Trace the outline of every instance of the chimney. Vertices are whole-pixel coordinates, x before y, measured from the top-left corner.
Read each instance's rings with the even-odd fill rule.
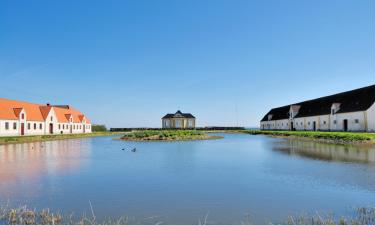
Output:
[[[45,104],[48,106],[50,106],[50,103]]]

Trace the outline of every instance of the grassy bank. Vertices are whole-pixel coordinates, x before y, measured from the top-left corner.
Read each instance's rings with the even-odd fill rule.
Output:
[[[23,225],[73,225],[152,225],[158,225],[165,224],[162,218],[155,217],[155,218],[138,219],[131,218],[126,216],[114,219],[107,219],[103,221],[97,219],[93,210],[91,207],[91,212],[87,215],[78,216],[75,214],[65,215],[48,210],[43,210],[39,211],[25,207],[16,208],[0,207],[0,224]],[[342,216],[328,216],[317,214],[315,215],[291,216],[281,222],[266,222],[262,224],[273,225],[273,224],[282,225],[370,225],[375,224],[375,208],[360,208],[353,211],[353,216],[348,217]],[[197,219],[196,225],[223,224],[216,220],[211,220],[207,213],[207,215],[201,219]],[[238,224],[245,225],[255,224],[251,220],[250,216],[246,216],[243,220],[239,218]]]
[[[29,136],[25,136],[5,137],[0,137],[0,145],[3,144],[23,143],[34,142],[47,141],[56,140],[71,139],[80,138],[84,138],[100,136],[107,136],[118,135],[122,133],[106,132],[92,132],[94,133],[76,134],[68,134],[48,135]]]
[[[284,137],[294,137],[309,138],[313,139],[330,141],[334,142],[343,143],[375,143],[375,133],[365,133],[343,132],[327,132],[305,131],[272,131],[252,130],[248,130],[246,131],[240,131],[240,132],[249,134],[254,135],[259,135],[259,134],[275,136]]]
[[[204,132],[195,130],[143,130],[141,131],[132,131],[134,132],[127,133],[121,138],[122,140],[137,141],[177,141],[196,140],[200,140],[217,139],[222,137],[216,136],[211,136]]]

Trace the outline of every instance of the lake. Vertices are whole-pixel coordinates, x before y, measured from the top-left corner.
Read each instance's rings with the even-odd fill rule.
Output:
[[[202,141],[176,142],[127,142],[116,140],[112,137],[100,137],[22,144],[0,145],[0,201],[14,206],[25,205],[36,209],[48,208],[68,214],[73,212],[78,215],[84,213],[90,214],[90,201],[98,218],[109,216],[117,217],[127,215],[146,223],[163,221],[167,224],[179,224],[183,225],[198,224],[198,220],[208,214],[209,224],[240,224],[248,214],[254,223],[262,224],[284,220],[287,216],[318,212],[324,214],[330,213],[350,214],[355,207],[373,207],[375,202],[375,149],[368,147],[358,147],[328,144],[242,134],[221,134],[225,139]],[[136,152],[129,151],[134,147],[138,148]]]

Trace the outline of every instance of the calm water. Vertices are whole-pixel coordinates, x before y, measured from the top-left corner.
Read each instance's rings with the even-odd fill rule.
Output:
[[[9,201],[13,205],[26,204],[31,207],[61,210],[65,213],[75,212],[79,214],[90,211],[89,201],[91,201],[97,217],[130,215],[147,222],[154,221],[164,221],[168,224],[197,224],[198,219],[204,217],[209,211],[209,222],[216,224],[239,224],[248,213],[256,223],[278,221],[286,218],[288,214],[314,213],[318,211],[324,213],[350,213],[354,207],[365,206],[375,206],[375,149],[370,149],[321,144],[273,138],[262,136],[253,136],[238,134],[222,134],[226,138],[218,140],[187,142],[165,142],[138,143],[117,141],[110,137],[56,141],[42,143],[6,145],[0,146],[0,201],[5,202]],[[122,148],[130,149],[137,146],[138,152],[121,151]]]

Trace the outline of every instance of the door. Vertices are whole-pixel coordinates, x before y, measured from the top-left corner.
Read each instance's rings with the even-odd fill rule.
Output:
[[[316,131],[316,121],[314,121],[313,124],[313,130]]]
[[[51,122],[49,125],[49,133],[52,134],[53,134],[53,125]]]
[[[70,125],[70,133],[72,133],[72,125]]]
[[[83,133],[86,133],[86,125],[84,123],[83,128]]]
[[[343,127],[344,131],[348,131],[348,120],[346,119],[344,120],[343,121]]]
[[[290,130],[293,131],[294,129],[294,123],[292,122],[290,122]]]
[[[23,123],[21,123],[21,133],[22,137],[25,133],[24,134],[25,128],[25,124]]]

